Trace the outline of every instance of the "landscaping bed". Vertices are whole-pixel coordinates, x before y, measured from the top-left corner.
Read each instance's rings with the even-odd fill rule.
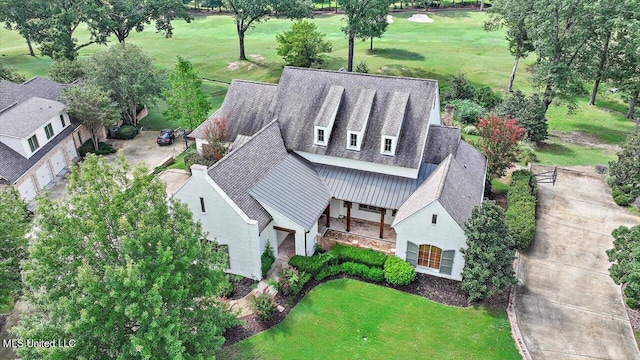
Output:
[[[258,281],[243,277],[239,280],[233,279],[233,276],[230,280],[231,285],[233,286],[233,290],[231,294],[228,298],[230,300],[235,300],[240,299],[244,297],[250,293],[257,285]]]

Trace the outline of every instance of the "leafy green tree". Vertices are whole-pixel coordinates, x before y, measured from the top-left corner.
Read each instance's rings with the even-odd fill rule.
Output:
[[[530,52],[534,50],[532,42],[527,33],[526,19],[527,15],[532,9],[533,2],[521,0],[498,0],[492,2],[492,7],[488,10],[489,19],[484,25],[485,31],[494,31],[507,26],[507,34],[506,38],[509,43],[509,51],[514,57],[514,63],[509,80],[507,91],[512,91],[515,78],[520,59],[526,58]]]
[[[610,167],[608,181],[613,189],[623,193],[633,200],[640,195],[640,135],[632,135],[627,137],[626,142],[622,145],[622,149],[618,156],[618,160],[609,163]]]
[[[166,84],[165,75],[153,64],[153,59],[143,52],[141,48],[135,45],[122,43],[113,45],[107,49],[97,52],[84,63],[84,70],[88,81],[109,92],[112,99],[119,107],[126,124],[136,126],[138,121],[137,116],[137,108],[140,103],[148,106],[153,105],[160,96]]]
[[[501,117],[508,116],[515,118],[520,126],[526,130],[526,138],[533,142],[540,142],[546,139],[548,134],[548,127],[541,99],[536,93],[527,97],[520,90],[516,90],[498,107],[496,114]]]
[[[443,91],[442,97],[444,101],[449,102],[455,100],[474,100],[475,90],[473,86],[464,74],[465,73],[457,73],[447,82],[447,86]]]
[[[98,150],[98,136],[104,128],[117,123],[120,118],[120,113],[117,106],[111,99],[108,92],[94,84],[88,83],[68,87],[63,89],[62,98],[67,107],[67,112],[74,118],[81,122],[90,131],[94,150]]]
[[[625,3],[628,9],[623,12],[624,26],[619,27],[617,32],[614,34],[613,45],[610,52],[612,57],[609,62],[610,66],[610,76],[614,84],[628,97],[629,103],[629,107],[626,117],[630,119],[634,117],[635,111],[640,93],[640,14],[637,10],[640,6],[640,0],[631,0]]]
[[[114,35],[123,44],[132,31],[142,32],[144,29],[145,24],[149,24],[153,21],[158,32],[163,32],[166,37],[171,37],[173,32],[172,20],[181,18],[190,23],[192,18],[187,11],[181,0],[100,0],[100,6],[93,17],[92,22],[93,27],[105,35]]]
[[[353,71],[354,43],[356,38],[366,40],[372,33],[373,24],[379,23],[383,19],[386,24],[386,17],[389,12],[390,1],[386,0],[342,0],[341,4],[345,14],[346,25],[342,29],[348,40],[348,58],[347,71]]]
[[[36,5],[34,1],[8,0],[0,0],[0,22],[5,22],[5,27],[9,30],[16,30],[19,34],[25,38],[28,48],[30,56],[35,56],[32,43],[32,37],[37,28],[32,20],[33,15],[37,10]]]
[[[25,258],[27,244],[26,235],[30,226],[30,220],[26,203],[15,189],[10,188],[8,189],[0,189],[0,285],[0,304],[5,304],[14,300],[21,290],[20,261]]]
[[[384,15],[381,11],[377,17],[370,19],[365,25],[363,31],[363,35],[370,39],[370,45],[369,50],[373,50],[373,41],[374,37],[381,38],[384,33],[387,29],[388,25],[387,18],[388,12]]]
[[[1,61],[0,64],[0,80],[8,80],[12,82],[20,84],[26,81],[26,77],[23,75],[16,72],[15,71],[12,67],[5,66]]]
[[[525,136],[525,130],[519,126],[516,120],[508,116],[503,118],[491,114],[488,118],[480,119],[476,125],[480,136],[478,144],[487,159],[487,180],[497,179],[505,175],[515,157],[518,142]]]
[[[317,26],[311,22],[305,21],[296,21],[289,30],[275,36],[279,45],[276,49],[278,54],[283,57],[287,65],[302,67],[322,66],[325,62],[324,57],[320,54],[332,51],[331,43],[325,39],[326,35],[317,31]]]
[[[228,280],[224,272],[226,255],[201,242],[204,237],[200,224],[194,221],[186,205],[167,199],[165,185],[156,177],[148,176],[144,167],[138,167],[128,176],[128,166],[121,155],[114,165],[104,158],[89,154],[79,169],[72,168],[67,187],[68,197],[58,202],[45,197],[38,204],[37,230],[29,247],[29,255],[23,266],[26,300],[38,310],[24,315],[13,331],[14,336],[25,339],[75,339],[75,347],[26,347],[16,350],[22,359],[90,359],[196,359],[213,358],[215,350],[222,346],[224,330],[238,322],[218,296]]]
[[[225,8],[229,9],[233,13],[239,39],[240,53],[239,60],[247,60],[245,53],[245,44],[244,40],[246,31],[251,28],[257,23],[267,21],[273,16],[279,17],[280,16],[290,19],[298,19],[310,16],[313,5],[310,1],[306,0],[222,0]]]
[[[164,91],[164,97],[167,101],[168,107],[164,114],[169,120],[179,120],[186,129],[194,129],[205,120],[212,106],[209,99],[202,89],[202,79],[189,61],[179,56],[176,64],[173,70],[169,73],[168,80],[169,85]]]
[[[606,251],[609,260],[612,264],[609,270],[610,275],[616,284],[625,284],[624,291],[626,298],[627,305],[633,308],[637,308],[640,304],[640,224],[630,228],[621,226],[612,232],[614,239],[614,247]]]
[[[462,250],[465,260],[465,264],[462,274],[462,289],[468,293],[470,301],[481,301],[488,298],[494,294],[503,291],[507,286],[516,282],[515,274],[513,268],[513,261],[515,257],[515,244],[509,233],[505,220],[504,210],[492,201],[484,201],[481,206],[477,206],[473,209],[471,217],[465,224],[465,234],[467,238],[467,248]]]
[[[76,80],[84,77],[84,71],[81,64],[76,60],[63,59],[65,58],[56,60],[49,70],[49,75],[51,79],[59,83],[68,84],[73,82]]]

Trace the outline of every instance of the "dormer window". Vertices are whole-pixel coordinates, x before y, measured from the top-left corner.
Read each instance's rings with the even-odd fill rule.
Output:
[[[318,129],[317,132],[317,142],[320,143],[324,143],[325,136],[324,131],[324,129]]]
[[[53,137],[54,133],[51,122],[50,124],[46,125],[44,129],[45,129],[45,132],[47,139],[51,139]]]
[[[357,134],[352,134],[354,133],[350,134],[350,147],[354,148],[357,147],[357,142],[358,138]]]
[[[382,138],[380,150],[381,154],[386,155],[394,156],[395,155],[397,139],[396,138],[388,136],[383,136]]]
[[[392,139],[388,138],[385,138],[384,141],[385,141],[384,146],[384,152],[391,152],[392,150]]]

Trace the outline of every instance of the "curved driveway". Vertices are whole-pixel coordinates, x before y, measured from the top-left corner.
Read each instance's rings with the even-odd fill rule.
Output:
[[[625,360],[640,359],[640,356],[623,302],[620,287],[611,280],[608,273],[609,264],[605,251],[612,247],[613,239],[610,234],[619,225],[633,226],[640,223],[640,218],[631,215],[614,204],[603,176],[568,170],[560,170],[556,184],[539,184],[539,200],[536,236],[532,247],[520,256],[518,277],[519,283],[516,294],[516,312],[521,333],[533,359],[602,359]],[[534,173],[551,169],[534,167]]]

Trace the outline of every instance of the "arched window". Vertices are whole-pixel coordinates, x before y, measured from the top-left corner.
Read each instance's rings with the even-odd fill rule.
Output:
[[[442,256],[442,249],[435,246],[429,245],[420,245],[418,255],[418,265],[428,267],[434,269],[440,269],[441,260]]]

